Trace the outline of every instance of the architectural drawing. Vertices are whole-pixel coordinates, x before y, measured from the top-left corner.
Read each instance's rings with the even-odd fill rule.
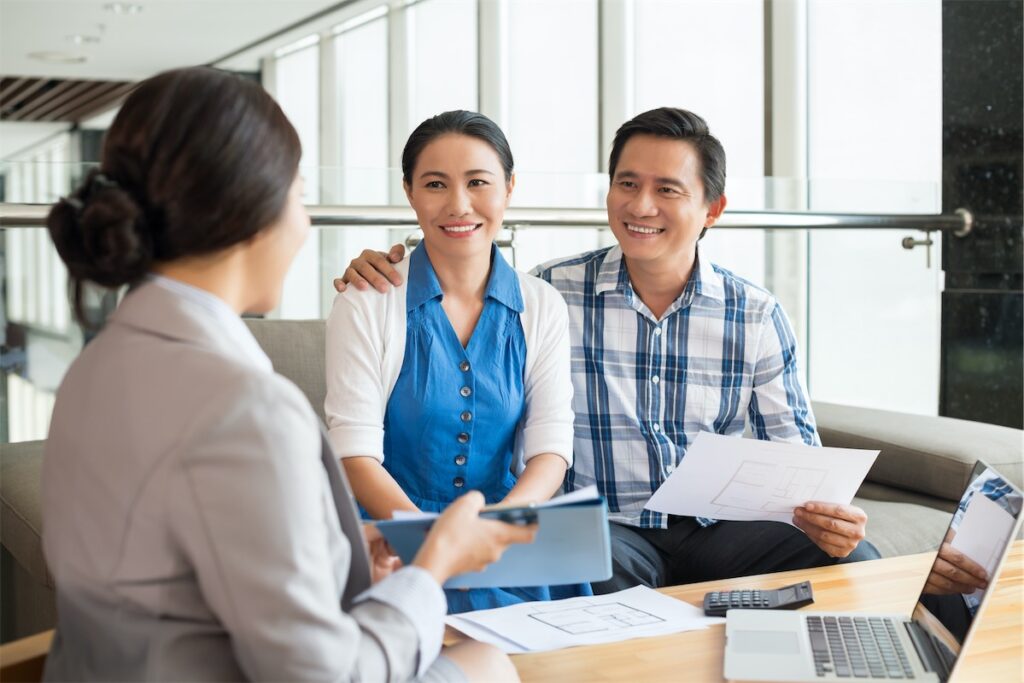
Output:
[[[587,605],[564,609],[547,610],[530,613],[529,617],[571,635],[600,632],[621,631],[665,622],[663,618],[621,603]]]
[[[826,469],[780,465],[768,462],[744,461],[718,494],[712,499],[712,503],[726,508],[754,513],[772,512],[785,513],[809,500],[814,500],[827,474]]]

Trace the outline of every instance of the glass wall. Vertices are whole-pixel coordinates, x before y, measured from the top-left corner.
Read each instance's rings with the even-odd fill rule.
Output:
[[[4,348],[2,368],[7,411],[6,438],[12,442],[42,438],[47,431],[55,393],[65,370],[80,349],[80,333],[71,323],[67,295],[67,273],[44,229],[2,231],[4,286],[3,309],[0,313],[0,346]],[[51,203],[69,191],[72,181],[81,174],[69,161],[73,136],[69,133],[59,135],[0,164],[5,190],[3,201],[13,203]],[[18,331],[12,338],[7,335],[16,327]]]
[[[760,0],[653,0],[636,3],[635,34],[636,55],[635,114],[665,105],[683,108],[702,115],[727,152],[727,185],[728,209],[764,210],[765,129],[764,124],[764,2]],[[701,246],[712,261],[763,287],[765,283],[765,232],[760,230],[709,231]],[[673,27],[671,39],[651,39],[665,34],[665,26]],[[728,27],[728,30],[709,30],[709,27]]]
[[[875,213],[941,213],[941,4],[939,0],[811,0],[808,7],[809,207],[813,211]],[[939,262],[941,233],[932,233],[931,266],[922,247],[906,251],[899,242],[909,233],[886,231],[813,232],[809,247],[810,392],[822,400],[936,415],[938,407],[941,273]]]
[[[301,42],[299,47],[280,54],[274,62],[275,73],[271,74],[272,90],[297,131],[303,148],[300,172],[304,179],[304,202],[316,205],[320,200],[320,138],[320,57],[316,36]],[[275,313],[277,317],[299,319],[320,317],[319,297],[320,283],[318,263],[320,259],[320,241],[318,233],[313,233],[297,255],[285,282],[279,307]]]
[[[604,208],[606,160],[616,126],[637,113],[663,105],[688,108],[704,116],[727,150],[729,210],[784,209],[845,212],[938,213],[941,160],[941,6],[939,0],[685,0],[425,0],[397,3],[365,0],[346,5],[331,22],[312,26],[301,40],[264,46],[261,75],[300,133],[307,203],[332,205],[405,205],[398,169],[403,142],[416,124],[441,111],[459,108],[481,111],[503,126],[513,148],[518,173],[512,206]],[[887,231],[770,231],[711,230],[703,245],[705,256],[781,297],[807,354],[805,366],[813,399],[935,414],[937,405],[940,276],[937,232],[929,270],[923,248],[907,251],[899,243],[906,234]],[[81,342],[65,303],[66,277],[43,230],[6,230],[4,236],[6,278],[5,316],[32,336],[31,354],[5,357],[11,438],[37,438],[45,433],[46,402]],[[414,231],[383,226],[315,230],[290,272],[276,318],[324,317],[333,301],[332,279],[364,248],[385,249]],[[71,138],[54,140],[3,164],[5,201],[51,202],[70,188]],[[519,268],[614,243],[607,229],[530,229],[516,232],[515,262]],[[794,114],[780,115],[778,93],[789,93]],[[798,56],[780,67],[780,45]],[[789,7],[796,21],[779,21],[778,7]],[[778,162],[785,152],[794,163],[780,173]]]

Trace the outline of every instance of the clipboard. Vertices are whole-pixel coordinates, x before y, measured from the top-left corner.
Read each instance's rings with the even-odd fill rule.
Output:
[[[445,583],[444,588],[478,588],[544,586],[582,583],[607,580],[612,574],[607,505],[602,497],[584,500],[533,507],[502,508],[482,511],[481,516],[519,523],[530,523],[535,514],[539,529],[533,543],[510,545],[499,560],[482,571],[463,574],[451,578]],[[431,516],[408,519],[379,520],[376,525],[405,565],[412,562],[435,518]]]

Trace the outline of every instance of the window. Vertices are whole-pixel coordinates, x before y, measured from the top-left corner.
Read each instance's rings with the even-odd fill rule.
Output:
[[[941,3],[937,0],[812,0],[809,6],[809,121],[810,209],[817,212],[939,213],[941,168]],[[899,243],[907,232],[863,231],[813,231],[810,240],[810,373],[814,399],[931,414],[938,412],[941,272],[938,264],[941,235],[933,232],[932,267],[927,269],[923,249],[904,250]]]
[[[726,151],[728,179],[726,189],[729,209],[764,209],[764,33],[762,0],[646,0],[636,3],[635,32],[635,113],[669,105],[693,111],[703,117]],[[705,257],[760,285],[765,281],[765,232],[760,230],[711,230],[701,242]]]
[[[320,201],[319,181],[320,177],[320,116],[319,44],[314,44],[279,56],[274,63],[273,93],[297,131],[303,148],[300,171],[305,180],[304,202],[314,204]],[[296,257],[285,281],[280,302],[274,317],[298,319],[321,317],[319,268],[320,234],[314,230]]]

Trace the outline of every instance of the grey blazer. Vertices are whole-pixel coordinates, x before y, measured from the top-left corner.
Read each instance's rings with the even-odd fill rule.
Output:
[[[298,388],[277,374],[236,315],[237,326],[198,303],[150,281],[128,294],[105,328],[72,365],[58,393],[43,465],[43,536],[46,558],[57,585],[58,627],[45,672],[50,680],[405,680],[418,674],[421,657],[432,661],[439,648],[444,616],[443,592],[421,569],[405,568],[354,599],[370,583],[365,544],[347,483],[326,445],[315,414]]]

